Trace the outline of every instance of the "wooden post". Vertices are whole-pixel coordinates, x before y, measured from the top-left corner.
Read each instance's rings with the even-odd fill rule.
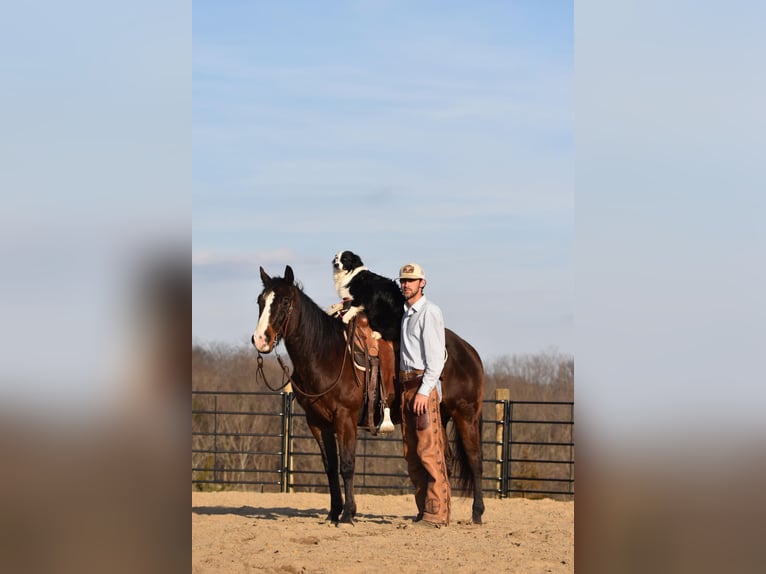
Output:
[[[496,458],[497,462],[496,476],[501,487],[501,498],[505,495],[502,488],[504,484],[503,469],[504,469],[503,458],[505,452],[504,437],[506,436],[504,427],[511,422],[504,420],[505,414],[505,402],[498,402],[495,407],[496,409],[496,430],[497,454]],[[495,392],[495,401],[510,401],[510,389],[506,388],[498,388]]]

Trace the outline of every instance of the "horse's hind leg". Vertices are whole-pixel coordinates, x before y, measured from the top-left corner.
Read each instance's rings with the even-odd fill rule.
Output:
[[[468,465],[470,471],[473,490],[472,523],[477,524],[482,524],[482,516],[485,509],[482,488],[483,464],[481,436],[482,417],[480,412],[470,417],[454,417],[453,422],[461,439],[463,452],[459,454]]]
[[[343,501],[338,473],[338,454],[336,441],[333,429],[322,429],[309,423],[309,427],[319,446],[324,468],[328,481],[331,499],[330,504],[330,510],[327,519],[334,522],[338,521],[343,509]]]

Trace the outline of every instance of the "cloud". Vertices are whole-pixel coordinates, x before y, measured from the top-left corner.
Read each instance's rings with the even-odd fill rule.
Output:
[[[259,277],[259,267],[264,265],[275,264],[295,263],[299,259],[291,249],[277,249],[275,250],[243,254],[217,252],[210,250],[203,250],[192,255],[192,267],[193,279],[214,280],[251,279]]]

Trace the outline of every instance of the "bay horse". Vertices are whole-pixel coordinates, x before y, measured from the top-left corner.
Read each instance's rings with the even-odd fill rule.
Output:
[[[356,512],[354,493],[355,454],[360,409],[364,406],[363,387],[355,381],[354,368],[344,333],[346,328],[341,319],[329,315],[307,296],[295,282],[292,268],[287,264],[283,277],[271,277],[260,267],[263,289],[258,298],[259,320],[251,341],[259,353],[271,353],[281,338],[292,361],[294,371],[291,377],[296,398],[305,412],[308,425],[319,446],[330,491],[330,509],[327,519],[335,522],[352,523]],[[473,492],[472,521],[481,525],[483,512],[481,435],[484,370],[480,357],[473,347],[447,328],[445,332],[448,356],[443,372],[443,400],[441,404],[442,427],[452,418],[455,453],[450,453],[450,469],[460,492]],[[345,502],[340,488],[338,458],[344,484]],[[399,424],[400,416],[393,420]]]

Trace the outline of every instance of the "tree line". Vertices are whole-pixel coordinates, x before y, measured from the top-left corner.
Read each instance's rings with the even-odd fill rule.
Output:
[[[510,389],[511,400],[574,401],[574,357],[560,352],[555,348],[550,348],[533,354],[505,355],[485,365],[485,398],[493,398],[495,389]],[[192,344],[192,388],[196,390],[225,391],[268,391],[261,380],[256,380],[257,354],[250,346],[237,346],[219,343],[203,345]],[[273,355],[263,356],[265,376],[271,384],[282,379],[282,370]],[[283,352],[283,359],[289,364],[289,357]]]
[[[216,481],[237,481],[242,469],[250,469],[247,478],[267,482],[278,477],[269,477],[267,470],[255,472],[255,468],[272,469],[279,467],[273,436],[280,433],[280,403],[278,397],[230,395],[215,398],[218,411],[257,411],[259,416],[219,415],[215,421],[217,432],[222,433],[217,439],[216,449],[223,454],[193,453],[192,468],[201,468],[217,468]],[[503,356],[485,365],[485,401],[494,399],[499,388],[512,401],[570,402],[574,401],[574,358],[552,347],[537,353]],[[192,389],[199,391],[270,391],[261,378],[256,376],[259,355],[250,347],[214,343],[206,345],[192,344]],[[571,442],[572,426],[539,424],[514,425],[510,428],[515,440],[526,442]],[[391,458],[372,458],[363,462],[366,471],[394,474],[404,469],[400,443],[395,440],[376,442],[376,452],[388,454]],[[295,471],[310,473],[308,481],[317,485],[303,490],[324,490],[325,484],[316,443],[311,439],[297,439],[294,448],[299,451],[317,453],[316,457],[302,457]],[[534,479],[557,473],[565,476],[570,469],[566,464],[556,468],[531,462],[516,462],[512,473],[529,478],[518,481],[517,487],[534,489],[545,484]],[[571,406],[515,405],[514,418],[529,420],[564,419],[571,416]],[[523,460],[571,458],[569,448],[519,445],[512,457]],[[265,377],[272,387],[280,386],[285,377],[273,354],[262,356]],[[489,443],[496,439],[494,426],[486,422],[496,420],[495,406],[485,403],[483,439]],[[484,445],[485,476],[495,475],[496,470],[491,462],[496,455],[493,445]],[[195,415],[192,420],[193,430],[210,432],[213,422],[211,416]],[[210,450],[210,437],[193,436],[193,449]],[[209,397],[196,396],[193,403],[193,410],[212,409]],[[389,486],[408,493],[409,485],[407,479],[391,478]],[[297,432],[301,432],[305,417],[299,416],[296,420]],[[192,475],[198,479],[206,474],[198,471]],[[197,488],[227,488],[223,486],[197,486]],[[283,352],[283,360],[290,366],[289,357]],[[401,438],[398,426],[393,438]]]

